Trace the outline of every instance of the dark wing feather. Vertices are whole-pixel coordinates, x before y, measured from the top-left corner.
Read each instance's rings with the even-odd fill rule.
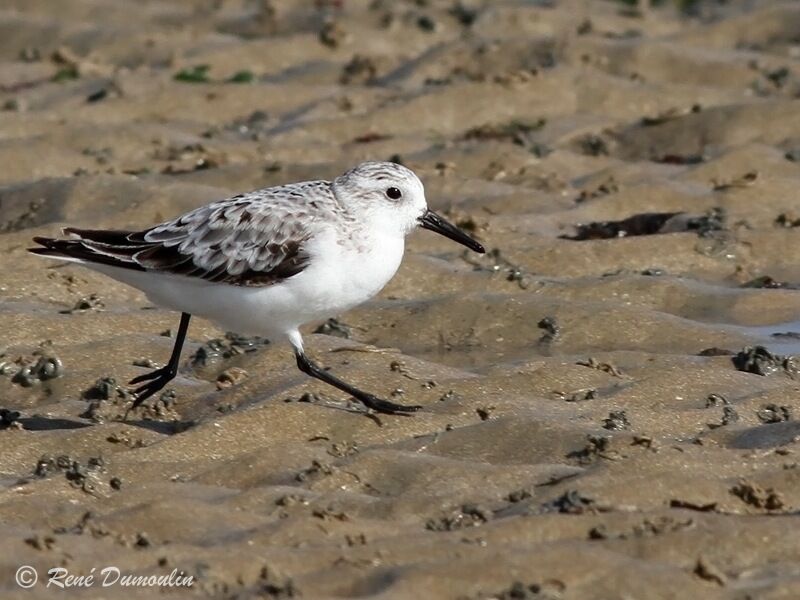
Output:
[[[202,207],[173,220],[141,232],[67,228],[63,231],[74,239],[33,238],[42,247],[30,249],[35,254],[75,258],[82,261],[144,271],[162,272],[199,278],[212,282],[246,286],[266,286],[300,273],[310,261],[305,246],[310,236],[308,227],[314,219],[314,203],[306,203],[293,194],[282,193],[282,187],[234,197]],[[312,190],[316,195],[324,191],[325,187],[317,186]]]
[[[125,244],[130,244],[126,237],[134,233],[127,231],[97,230],[75,230],[67,228],[64,233],[87,233],[87,239],[57,239],[34,236],[33,241],[43,247],[27,249],[32,253],[44,256],[75,258],[82,261],[145,271],[143,267],[132,261],[124,259],[122,250]],[[96,232],[101,242],[93,243],[90,236]],[[111,251],[97,250],[101,247],[115,249]],[[119,245],[113,244],[112,239],[118,239]]]

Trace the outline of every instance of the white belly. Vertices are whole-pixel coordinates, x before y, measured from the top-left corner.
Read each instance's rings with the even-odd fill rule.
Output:
[[[163,307],[207,318],[227,330],[245,334],[255,334],[273,338],[286,335],[304,323],[333,316],[360,304],[377,294],[396,273],[404,253],[404,241],[401,236],[372,241],[368,245],[369,251],[361,252],[349,245],[341,245],[321,235],[309,248],[311,259],[308,267],[298,274],[277,284],[260,287],[249,287],[217,284],[182,276],[167,275],[122,269],[100,265],[86,265],[144,291],[150,300]]]

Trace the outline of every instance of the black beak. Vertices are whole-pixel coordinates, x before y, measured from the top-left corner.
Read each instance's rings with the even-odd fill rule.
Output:
[[[427,210],[425,214],[419,220],[421,227],[435,232],[463,245],[478,253],[485,253],[484,247],[479,243],[464,232],[431,210]]]

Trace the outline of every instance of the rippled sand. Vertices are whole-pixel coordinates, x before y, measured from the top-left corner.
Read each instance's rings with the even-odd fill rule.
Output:
[[[0,594],[5,598],[51,598],[53,589],[20,590],[13,581],[18,566],[64,566],[77,575],[111,564],[128,573],[161,574],[177,569],[195,577],[193,588],[168,590],[172,597],[503,599],[800,598],[800,398],[799,363],[782,357],[800,353],[800,100],[800,6],[795,2],[704,2],[694,17],[657,7],[644,16],[618,2],[350,2],[221,2],[11,0],[0,5],[0,317],[3,326],[0,389]],[[492,251],[481,259],[426,231],[412,236],[402,269],[379,298],[306,335],[311,355],[346,379],[391,399],[426,407],[412,418],[383,417],[383,427],[353,411],[345,396],[298,373],[288,347],[228,336],[202,320],[193,321],[180,375],[167,395],[120,422],[128,400],[120,383],[167,359],[178,316],[150,306],[142,294],[86,270],[41,260],[24,252],[33,235],[54,235],[61,224],[138,229],[230,193],[307,178],[332,177],[362,159],[391,159],[414,168],[425,181],[430,204],[479,237]],[[77,597],[155,597],[156,590],[114,587],[72,590]]]

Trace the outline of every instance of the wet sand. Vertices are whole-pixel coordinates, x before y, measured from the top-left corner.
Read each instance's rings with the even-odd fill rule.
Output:
[[[0,393],[0,594],[5,598],[51,598],[43,583],[24,591],[13,582],[21,564],[87,574],[110,564],[132,574],[188,573],[194,586],[164,590],[169,597],[443,599],[800,598],[800,359],[800,216],[800,4],[788,2],[701,3],[698,15],[657,7],[644,16],[618,2],[166,2],[13,0],[0,7],[0,313],[3,325]],[[412,235],[401,271],[375,301],[305,331],[310,354],[345,379],[392,400],[425,406],[412,418],[384,417],[382,426],[363,416],[345,396],[298,373],[287,345],[229,335],[203,320],[193,320],[179,378],[164,394],[121,421],[130,399],[122,383],[167,359],[179,316],[151,306],[142,294],[85,269],[46,261],[25,253],[33,235],[55,235],[61,225],[139,229],[228,194],[284,182],[331,177],[365,158],[400,160],[423,177],[430,205],[475,234],[491,251],[481,258],[425,231]],[[154,597],[156,590],[115,587],[71,590],[76,598]]]

